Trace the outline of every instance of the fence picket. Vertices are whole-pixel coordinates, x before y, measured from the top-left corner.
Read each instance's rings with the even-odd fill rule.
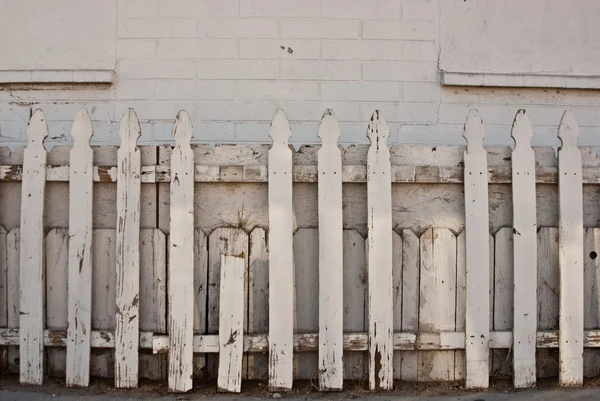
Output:
[[[504,227],[496,232],[494,239],[494,259],[493,264],[494,268],[491,275],[492,280],[493,296],[491,300],[493,323],[492,327],[494,331],[512,331],[513,327],[513,294],[514,290],[513,269],[513,227]],[[491,369],[493,377],[503,377],[508,378],[511,374],[511,362],[509,356],[509,351],[505,349],[497,349],[491,351],[492,358]],[[535,345],[535,331],[533,340]],[[535,280],[530,282],[531,287]]]
[[[235,392],[239,393],[241,389],[243,345],[243,334],[245,293],[244,289],[246,258],[244,257],[221,255],[220,303],[219,332],[219,352],[218,387],[219,391]]]
[[[343,387],[343,351],[342,347],[343,327],[343,230],[342,217],[342,165],[341,154],[337,143],[341,133],[337,120],[332,110],[327,110],[322,118],[318,134],[323,144],[318,152],[318,168],[319,174],[318,185],[319,249],[319,313],[319,391],[341,391]]]
[[[515,141],[515,147],[512,153],[512,183],[514,242],[513,263],[514,275],[513,372],[513,383],[516,388],[522,388],[533,387],[536,382],[536,332],[537,320],[536,293],[531,289],[536,280],[536,268],[537,254],[536,237],[537,233],[535,155],[530,143],[533,134],[532,126],[524,110],[520,110],[515,117],[511,134]]]
[[[202,334],[206,334],[207,315],[208,271],[208,238],[204,232],[200,229],[194,229],[194,293],[194,333]],[[194,377],[202,377],[206,375],[206,355],[199,355],[195,354],[193,357],[193,373]]]
[[[44,376],[44,346],[43,342],[44,318],[44,220],[43,222],[46,178],[46,165],[47,153],[44,148],[43,143],[48,134],[46,120],[43,112],[37,108],[31,117],[27,129],[28,144],[24,152],[23,163],[23,173],[21,205],[20,268],[20,317],[19,322],[20,344],[20,383],[25,384],[42,384]]]
[[[248,334],[260,334],[268,332],[268,294],[269,256],[265,230],[261,228],[255,228],[250,235],[249,267],[248,280],[249,295],[248,310]],[[266,355],[253,353],[248,356],[248,379],[253,380],[266,380],[268,376],[268,367]]]
[[[141,134],[139,123],[136,115],[133,109],[128,109],[122,118],[119,130],[121,142],[118,152],[117,211],[117,225],[116,248],[117,255],[115,339],[115,387],[120,388],[128,388],[137,387],[138,381],[139,314],[139,302],[140,258],[139,253],[141,182],[140,178],[141,162],[140,152],[137,146],[137,140]]]
[[[466,318],[465,322],[466,344],[466,378],[465,387],[470,388],[487,388],[489,384],[489,325],[490,317],[489,294],[490,289],[489,284],[489,219],[488,196],[487,154],[482,144],[485,135],[483,121],[476,110],[471,110],[468,114],[463,135],[467,140],[467,149],[464,154],[464,181],[466,226],[465,230],[466,252]]]
[[[558,153],[559,166],[559,249],[560,282],[559,347],[560,351],[559,382],[561,386],[581,386],[583,382],[583,278],[583,211],[582,166],[581,152],[577,146],[577,139],[579,135],[579,129],[572,113],[568,110],[563,116],[559,129],[558,135],[561,140],[562,145]]]
[[[192,127],[187,112],[181,110],[176,119],[173,131],[175,143],[171,159],[171,167],[174,172],[171,177],[170,196],[170,234],[168,280],[169,308],[169,356],[168,385],[170,391],[179,392],[186,392],[192,388],[193,358],[194,266],[194,158],[190,144],[193,134]]]
[[[393,303],[392,286],[392,218],[391,195],[391,171],[390,154],[386,143],[389,136],[389,129],[385,120],[379,111],[375,111],[369,122],[367,134],[371,142],[368,153],[367,167],[368,175],[367,181],[368,203],[368,275],[369,353],[369,385],[371,390],[388,390],[393,388],[393,311],[391,307]]]
[[[8,265],[7,261],[8,257],[7,242],[7,232],[5,228],[0,225],[0,327],[8,327],[8,283],[7,279],[8,271]],[[8,347],[0,347],[0,372],[7,372],[8,368],[8,363],[7,359],[8,355]]]
[[[68,327],[68,297],[65,296],[68,292],[69,283],[68,276],[69,242],[69,234],[68,229],[53,229],[46,235],[45,242],[45,254],[46,300],[45,304],[46,318],[46,328],[52,330],[63,330]],[[64,377],[67,368],[66,359],[67,350],[58,348],[46,348],[47,372],[49,376],[58,377]],[[90,328],[90,324],[86,327]]]
[[[596,228],[587,228],[585,232],[584,247],[584,298],[586,301],[584,304],[584,330],[597,330],[600,326],[600,259],[597,257],[600,252],[600,229]],[[584,377],[597,377],[600,373],[600,352],[595,349],[585,349],[583,354],[584,358]]]
[[[419,239],[411,230],[402,229],[402,314],[402,332],[418,332],[419,328],[419,298],[420,294],[419,281]],[[417,381],[418,352],[414,351],[404,351],[401,355],[402,363],[401,370],[401,379],[405,381]]]
[[[6,238],[7,254],[7,265],[11,267],[7,270],[7,322],[8,328],[18,329],[19,325],[19,295],[20,287],[19,283],[20,273],[20,228],[15,228],[8,233]],[[9,373],[18,373],[19,369],[19,350],[17,346],[9,346],[7,352],[8,365]]]
[[[287,118],[282,110],[278,110],[273,119],[269,133],[273,141],[273,145],[268,155],[269,191],[268,197],[269,205],[269,386],[271,391],[288,391],[292,389],[293,373],[293,348],[294,284],[292,210],[292,153],[287,142],[291,136],[291,130]]]
[[[66,386],[89,386],[90,358],[92,271],[91,267],[93,204],[93,153],[89,143],[93,134],[93,130],[90,116],[84,108],[77,112],[71,132],[75,142],[70,154],[69,211],[69,228],[68,291],[68,331],[66,377]]]

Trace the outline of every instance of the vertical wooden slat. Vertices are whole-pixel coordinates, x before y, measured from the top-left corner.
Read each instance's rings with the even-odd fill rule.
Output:
[[[515,141],[515,148],[512,153],[512,180],[514,243],[513,261],[514,277],[514,319],[513,342],[513,383],[515,388],[522,388],[533,387],[536,382],[536,331],[537,321],[536,294],[532,289],[536,281],[537,245],[537,229],[535,169],[535,155],[530,143],[533,135],[532,126],[524,110],[520,110],[517,114],[514,121],[511,135]]]
[[[208,239],[205,233],[200,229],[195,229],[194,232],[194,322],[194,333],[205,334],[207,325],[207,303],[208,281]],[[206,354],[195,354],[193,358],[193,376],[202,378],[206,376]]]
[[[68,319],[66,381],[67,386],[89,386],[90,359],[92,271],[91,260],[93,205],[93,153],[89,144],[93,133],[92,123],[89,114],[84,108],[77,112],[72,128],[71,134],[74,139],[74,145],[70,153],[69,198],[69,249],[68,272]]]
[[[269,153],[268,169],[269,179],[268,187],[269,213],[269,386],[271,391],[288,391],[292,388],[293,372],[293,310],[294,297],[293,288],[294,268],[293,264],[292,211],[292,154],[289,148],[288,141],[291,136],[291,130],[287,118],[282,110],[278,110],[273,119],[269,133],[273,141],[273,145]]]
[[[28,143],[24,152],[21,205],[20,268],[20,318],[19,322],[20,344],[20,382],[24,384],[42,384],[44,375],[44,348],[43,341],[44,319],[44,224],[43,220],[46,176],[46,163],[47,153],[43,145],[44,140],[48,134],[44,113],[37,108],[32,115],[27,128]]]
[[[192,389],[193,359],[194,263],[194,158],[190,143],[193,133],[189,117],[186,111],[180,111],[177,116],[173,130],[175,145],[171,156],[170,221],[169,268],[168,274],[169,326],[169,355],[168,386],[170,391],[179,392],[184,392]]]
[[[465,330],[466,313],[466,243],[466,233],[464,229],[457,237],[457,256],[456,279],[456,307],[455,330],[462,332]],[[465,380],[465,375],[466,363],[465,350],[457,350],[455,353],[455,363],[454,380]]]
[[[393,332],[402,332],[402,293],[403,253],[403,241],[401,235],[394,231],[392,231],[393,263],[393,269],[392,274],[393,280],[392,284],[393,288]],[[402,367],[402,357],[405,352],[399,351],[394,351],[393,360],[393,369],[394,379],[401,379]]]
[[[420,291],[419,284],[420,271],[419,252],[419,239],[411,230],[405,229],[402,232],[402,287],[402,332],[417,332],[419,329],[419,295]],[[414,351],[406,351],[401,353],[402,363],[401,379],[405,381],[417,381],[418,352]]]
[[[139,314],[139,288],[140,266],[139,245],[140,225],[141,159],[140,152],[137,146],[137,140],[141,134],[139,123],[136,115],[133,109],[128,109],[122,118],[119,130],[121,145],[118,152],[117,211],[117,226],[116,249],[117,255],[116,272],[116,317],[115,340],[115,387],[120,388],[128,388],[137,387],[138,383]]]
[[[370,120],[367,133],[371,143],[368,153],[367,172],[368,212],[367,216],[368,230],[368,279],[369,349],[369,385],[371,390],[388,390],[393,388],[393,344],[392,340],[393,328],[392,261],[391,167],[389,150],[387,146],[387,140],[389,136],[389,129],[385,120],[379,111],[375,111]]]
[[[8,285],[7,276],[8,272],[7,270],[8,266],[7,261],[8,256],[7,253],[7,230],[2,226],[0,226],[0,327],[8,327]],[[0,374],[5,374],[8,369],[8,347],[0,347]]]
[[[19,298],[20,258],[20,229],[15,228],[8,233],[6,238],[7,250],[7,264],[9,267],[7,273],[7,327],[15,329],[19,327]],[[17,346],[9,346],[7,351],[8,367],[9,373],[18,373],[19,369],[19,350]]]
[[[558,153],[559,165],[559,255],[560,277],[560,307],[559,324],[560,330],[559,343],[560,359],[559,380],[561,387],[581,386],[583,382],[583,271],[583,202],[582,179],[582,165],[581,154],[577,146],[577,140],[579,136],[579,129],[572,113],[568,110],[563,116],[559,129],[558,135],[561,140],[562,145]]]
[[[513,325],[513,293],[514,289],[513,272],[513,227],[504,227],[496,232],[494,244],[495,249],[494,266],[495,267],[491,276],[493,280],[493,296],[491,303],[493,314],[493,323],[492,327],[494,331],[512,331]],[[496,349],[491,351],[492,357],[492,376],[506,378],[511,377],[511,363],[509,357],[509,350],[503,349]],[[535,280],[530,283],[530,292],[535,286]]]
[[[53,330],[65,330],[68,326],[68,297],[64,295],[68,293],[68,274],[69,234],[68,229],[53,229],[46,235],[45,246],[46,308],[46,328]],[[59,348],[46,348],[47,364],[47,372],[49,376],[58,377],[64,377],[66,370],[66,350]]]
[[[457,263],[456,238],[448,229],[436,228],[426,230],[420,238],[420,295],[419,332],[431,332],[455,331],[456,301],[456,269]],[[454,351],[430,351],[419,353],[418,374],[418,381],[437,381],[454,380],[455,372],[455,364]]]
[[[241,389],[243,342],[244,305],[245,301],[244,281],[246,261],[245,257],[221,255],[221,263],[219,337],[219,366],[217,383],[219,391],[234,392],[240,393]]]
[[[343,328],[345,333],[349,333],[364,332],[366,328],[366,285],[367,279],[365,261],[365,240],[356,230],[344,230],[344,248],[343,252],[344,264],[344,292],[343,296],[344,308]],[[358,352],[344,351],[344,378],[351,380],[364,380],[367,365],[364,352]]]
[[[600,251],[600,229],[596,228],[587,228],[585,232],[584,259],[584,300],[584,330],[596,330],[600,328],[600,258],[598,258]],[[584,377],[597,377],[600,373],[600,350],[588,348],[584,350]]]
[[[489,219],[488,196],[487,154],[482,144],[485,135],[483,121],[476,110],[471,110],[468,114],[463,135],[467,140],[467,149],[464,154],[464,181],[466,226],[465,230],[466,252],[466,319],[465,323],[466,343],[465,351],[466,357],[466,376],[465,387],[470,388],[487,388],[489,384],[489,325],[490,317],[489,294]]]
[[[332,110],[327,110],[322,118],[318,133],[323,145],[318,152],[318,190],[319,244],[319,385],[320,391],[341,391],[343,387],[343,238],[342,211],[342,167],[341,154],[337,144],[340,133],[338,122]]]
[[[249,270],[248,334],[262,334],[268,332],[269,309],[268,298],[269,256],[267,239],[265,230],[261,228],[255,228],[250,235]],[[263,354],[251,353],[248,357],[248,379],[261,380],[266,380],[268,376],[268,369],[267,356]]]

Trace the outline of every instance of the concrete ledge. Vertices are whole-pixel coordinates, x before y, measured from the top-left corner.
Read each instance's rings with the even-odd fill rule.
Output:
[[[550,88],[591,89],[600,89],[600,76],[578,76],[556,75],[526,74],[507,74],[485,73],[470,73],[442,71],[442,86],[466,86],[489,87],[527,87]]]
[[[0,84],[10,84],[27,83],[34,84],[57,83],[86,83],[109,84],[114,83],[115,77],[115,72],[111,70],[0,70]]]

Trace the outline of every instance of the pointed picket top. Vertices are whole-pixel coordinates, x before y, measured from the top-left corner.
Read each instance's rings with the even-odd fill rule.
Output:
[[[463,137],[467,140],[467,153],[471,154],[479,149],[483,149],[483,140],[485,136],[485,130],[483,121],[479,113],[476,109],[471,109],[469,112],[464,125]]]
[[[370,145],[375,145],[378,151],[380,147],[379,144],[382,143],[384,147],[387,147],[387,139],[389,138],[390,134],[388,125],[385,119],[379,110],[375,110],[370,120],[368,125],[367,136],[372,144]]]
[[[182,146],[189,145],[193,136],[193,131],[189,115],[186,110],[180,110],[176,118],[172,133],[172,135],[175,140],[177,146]]]
[[[324,114],[321,121],[318,132],[318,136],[320,137],[322,144],[321,149],[326,148],[337,148],[339,151],[338,144],[338,140],[341,133],[339,125],[337,118],[334,113],[332,109],[327,109]]]
[[[288,142],[291,135],[291,130],[288,119],[285,113],[282,109],[278,109],[275,114],[272,120],[269,131],[269,135],[273,141],[273,148],[282,146],[286,148],[290,148]]]
[[[129,108],[124,114],[121,120],[119,130],[119,136],[121,139],[121,148],[127,147],[131,147],[135,148],[137,145],[137,140],[141,135],[141,131],[139,121],[136,113],[133,108]]]
[[[561,146],[558,153],[564,149],[573,148],[577,148],[577,140],[579,136],[579,128],[575,118],[573,114],[569,109],[563,115],[559,128],[558,135],[561,141]]]
[[[93,128],[90,116],[88,112],[85,108],[82,108],[77,111],[72,127],[71,131],[71,135],[74,139],[74,148],[85,147],[85,146],[89,147],[91,139],[93,135]]]
[[[517,113],[514,120],[511,132],[511,136],[515,143],[515,150],[520,150],[523,148],[527,149],[531,149],[531,140],[533,137],[533,130],[531,122],[524,109],[520,109]]]
[[[46,121],[44,113],[41,109],[36,109],[33,113],[29,121],[27,129],[28,148],[43,147],[44,140],[48,135],[48,130]]]

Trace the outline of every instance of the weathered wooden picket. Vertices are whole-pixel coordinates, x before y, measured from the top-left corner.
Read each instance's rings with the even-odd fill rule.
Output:
[[[9,184],[20,183],[20,226],[0,230],[0,327],[0,364],[19,373],[21,383],[42,384],[45,374],[65,374],[67,386],[89,386],[90,375],[114,376],[115,387],[136,387],[140,377],[167,378],[170,392],[190,391],[193,377],[216,377],[219,391],[240,392],[243,379],[267,379],[272,392],[291,390],[294,378],[317,378],[320,391],[342,391],[345,379],[368,379],[371,390],[392,389],[395,380],[464,380],[467,388],[488,388],[490,374],[512,374],[515,387],[533,387],[537,377],[558,375],[561,386],[581,386],[584,376],[600,375],[600,354],[584,348],[600,348],[600,278],[598,267],[600,229],[583,227],[599,213],[584,214],[584,207],[596,199],[584,190],[584,185],[600,184],[600,163],[593,149],[577,148],[578,128],[572,113],[566,112],[557,133],[562,143],[556,162],[552,149],[531,149],[532,128],[525,111],[518,112],[513,125],[514,150],[483,147],[484,125],[477,111],[470,111],[465,124],[466,147],[387,146],[389,127],[378,110],[372,115],[367,131],[371,146],[339,149],[340,128],[332,110],[325,113],[318,132],[323,146],[292,151],[288,143],[292,131],[283,110],[276,113],[270,129],[273,147],[230,146],[214,148],[191,145],[193,129],[187,112],[179,112],[173,130],[174,146],[151,151],[136,146],[141,130],[134,110],[126,111],[118,131],[123,143],[117,152],[89,147],[93,126],[85,109],[77,113],[72,130],[74,141],[67,163],[53,164],[65,152],[58,148],[49,153],[42,146],[48,130],[42,110],[35,110],[28,125],[28,147],[19,154],[0,149],[0,207],[13,200]],[[46,183],[68,183],[68,231],[48,222],[48,209],[57,207],[45,192]],[[258,188],[251,201],[264,216],[251,223],[242,203],[232,208],[238,191],[253,191]],[[462,223],[448,218],[449,204],[458,204],[462,211]],[[116,183],[116,191],[99,201],[94,190]],[[114,220],[110,227],[94,221],[96,208]],[[304,212],[318,217],[317,225],[297,224]],[[237,214],[238,224],[219,225],[227,213]],[[498,194],[509,206],[498,219]],[[226,185],[211,197],[204,185]],[[155,215],[148,227],[145,209],[151,203]],[[551,213],[558,214],[558,230],[548,224]],[[303,184],[319,183],[315,197]],[[102,209],[103,203],[117,203],[114,213]],[[223,215],[214,219],[203,211],[213,208]],[[558,205],[549,199],[558,183]],[[433,188],[444,185],[444,197]],[[550,349],[558,349],[558,362]]]

